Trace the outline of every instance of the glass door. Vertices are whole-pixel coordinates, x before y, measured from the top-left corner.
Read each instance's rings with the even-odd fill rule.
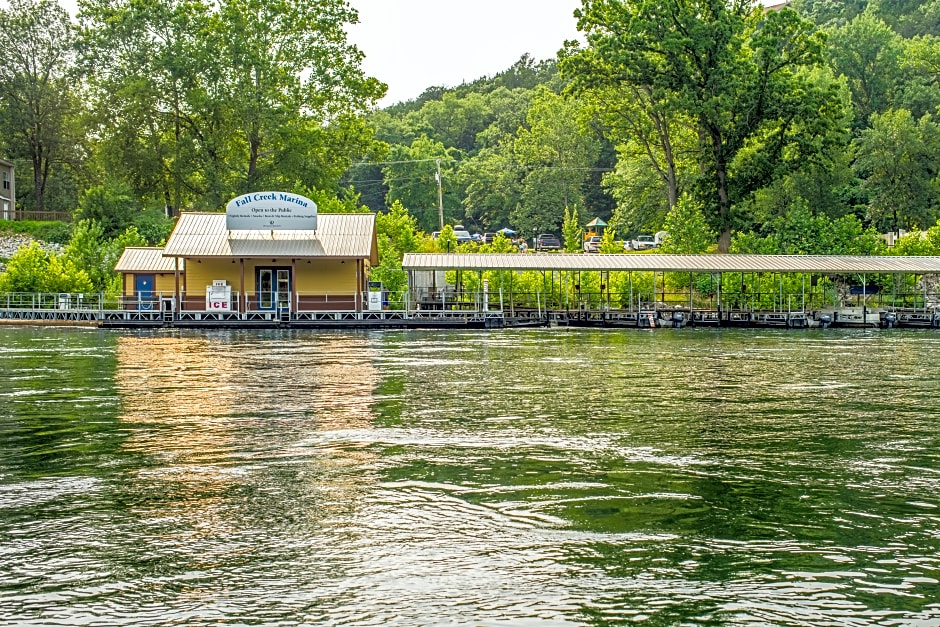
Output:
[[[291,293],[290,276],[290,269],[276,269],[276,290],[275,299],[277,303],[278,310],[290,310]]]
[[[291,301],[291,273],[290,268],[278,268],[268,267],[257,269],[257,288],[258,310],[288,309]]]

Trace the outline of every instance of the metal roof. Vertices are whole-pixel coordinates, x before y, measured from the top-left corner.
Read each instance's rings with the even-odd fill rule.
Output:
[[[649,271],[698,272],[766,272],[831,274],[854,273],[908,273],[917,274],[940,273],[940,257],[842,256],[718,254],[708,255],[625,254],[540,253],[528,254],[476,254],[456,253],[444,254],[411,253],[404,255],[403,268],[407,270],[517,270]]]
[[[142,247],[127,247],[123,252],[115,267],[116,272],[175,273],[175,259],[171,257],[163,257],[164,248]],[[184,268],[183,260],[180,260],[180,271]]]
[[[239,257],[243,258],[264,257],[313,258],[317,257],[340,258],[367,258],[374,265],[378,263],[378,254],[375,230],[375,214],[318,214],[317,231],[273,231],[261,230],[229,231],[226,227],[226,215],[222,213],[182,213],[176,226],[167,243],[163,255],[170,257],[207,258],[218,257]]]

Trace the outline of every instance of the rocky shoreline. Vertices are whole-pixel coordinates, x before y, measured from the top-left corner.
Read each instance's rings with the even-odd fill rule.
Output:
[[[5,261],[11,257],[23,246],[29,245],[32,241],[37,241],[42,248],[50,252],[60,253],[64,249],[62,245],[55,243],[51,243],[38,240],[26,234],[5,234],[0,236],[0,272],[5,271]]]

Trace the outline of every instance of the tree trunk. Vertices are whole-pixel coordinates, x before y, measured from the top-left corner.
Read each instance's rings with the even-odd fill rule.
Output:
[[[715,160],[715,180],[719,206],[718,211],[718,223],[719,229],[718,252],[724,254],[729,252],[731,241],[730,206],[728,187],[728,178],[727,163],[723,155],[722,139],[719,131],[711,131],[711,136],[713,153]]]
[[[36,211],[40,212],[44,211],[44,196],[45,178],[44,173],[43,160],[41,156],[38,152],[42,148],[37,148],[32,158],[33,166],[33,179]]]

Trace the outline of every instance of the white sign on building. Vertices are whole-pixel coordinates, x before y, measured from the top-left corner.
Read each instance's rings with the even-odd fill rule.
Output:
[[[254,192],[234,198],[226,205],[226,229],[231,230],[317,230],[317,207],[313,200],[300,195],[282,192]]]

